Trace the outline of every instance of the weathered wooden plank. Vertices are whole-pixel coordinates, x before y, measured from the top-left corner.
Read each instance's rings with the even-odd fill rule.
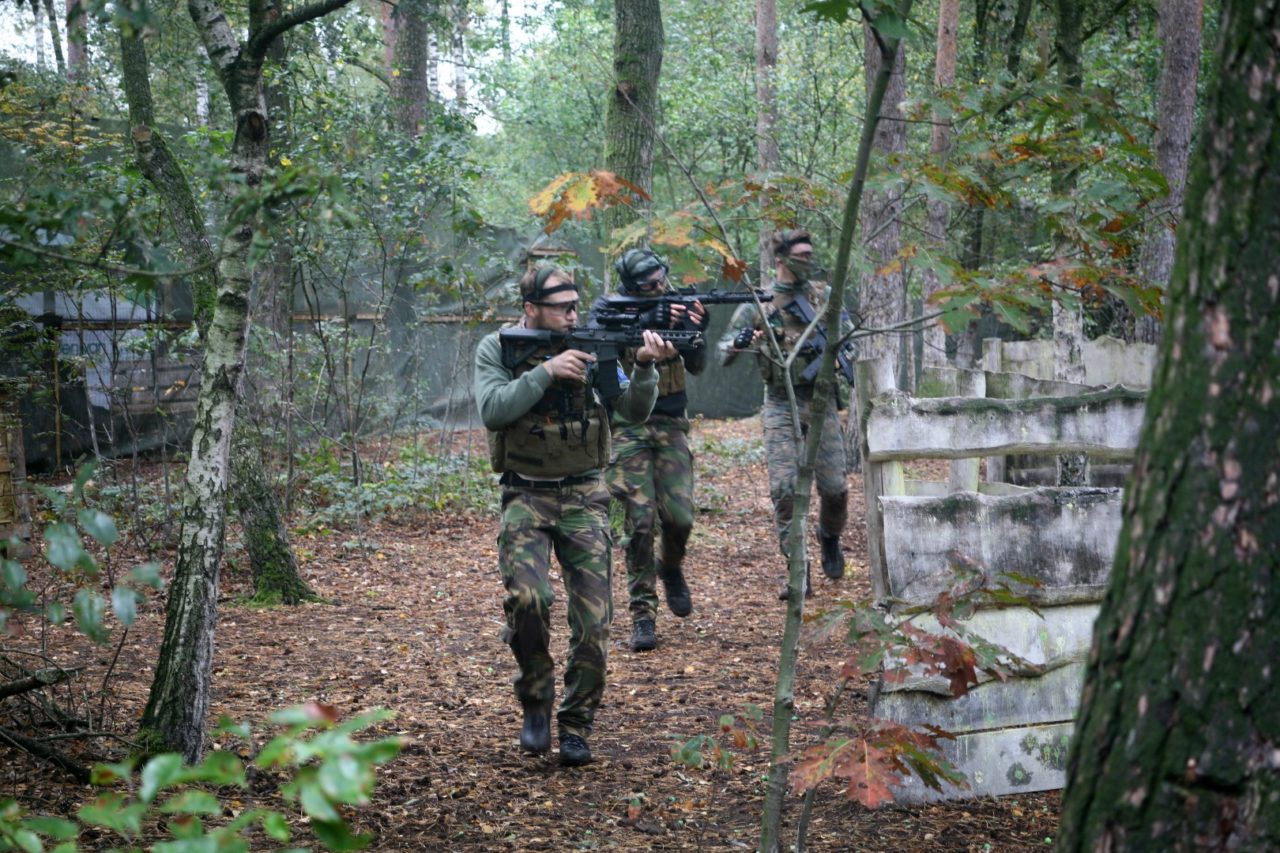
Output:
[[[1074,661],[1050,670],[1039,678],[1013,678],[1003,682],[996,680],[980,684],[961,697],[955,698],[919,691],[880,691],[871,709],[871,715],[910,725],[931,724],[953,733],[960,733],[1034,724],[1062,722],[1074,719],[1080,702],[1085,666],[1084,661]]]
[[[1043,587],[1026,591],[1028,599],[1041,603],[1100,599],[1111,569],[1121,526],[1122,490],[1088,487],[1044,487],[1016,495],[955,494],[944,497],[884,497],[880,499],[889,596],[913,604],[926,604],[951,585],[953,555],[963,556],[994,576],[1004,572],[1014,572],[1039,579]]]
[[[1029,793],[1063,788],[1065,781],[1065,769],[1074,723],[1063,723],[965,734],[952,741],[942,741],[943,755],[967,776],[970,786],[967,790],[944,785],[942,793],[927,789],[914,775],[895,790],[896,801],[903,803],[912,803]]]
[[[1082,351],[1085,368],[1086,383],[1097,385],[1122,384],[1132,388],[1149,388],[1153,377],[1158,352],[1155,345],[1146,343],[1127,343],[1117,338],[1105,336],[1092,340],[1084,341]]]
[[[868,461],[867,428],[867,417],[873,397],[881,393],[891,392],[896,388],[892,364],[885,358],[858,361],[855,365],[856,379],[855,387],[857,411],[859,422],[860,451],[864,461],[864,501],[867,515],[868,565],[873,596],[878,599],[886,596],[887,584],[883,543],[883,523],[880,513],[879,496],[884,495],[905,495],[905,480],[901,461],[872,462]]]
[[[1035,378],[1024,374],[993,371],[986,371],[986,396],[990,398],[1009,399],[1022,399],[1036,397],[1070,397],[1103,390],[1105,386],[1082,384],[1056,380]]]
[[[948,398],[914,400],[902,394],[885,394],[871,401],[867,427],[868,461],[877,462],[918,458],[959,458],[1010,453],[1085,452],[1095,456],[1125,458],[1133,456],[1143,416],[1146,393],[1118,387],[1067,398],[1034,398],[1019,400]]]
[[[972,633],[998,644],[1029,663],[1047,670],[1086,660],[1092,643],[1092,631],[1099,607],[1095,603],[1042,608],[1039,615],[1028,608],[1012,608],[979,611],[962,624]],[[905,691],[931,692],[940,696],[950,696],[949,684],[943,677],[916,674],[898,683],[883,683],[882,693]],[[915,619],[915,625],[934,634],[943,630],[931,616],[926,615]],[[978,678],[980,685],[995,679],[990,676],[979,672]]]

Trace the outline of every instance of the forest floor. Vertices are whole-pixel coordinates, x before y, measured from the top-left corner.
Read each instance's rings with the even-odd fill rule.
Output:
[[[720,717],[754,705],[764,711],[760,742],[766,743],[785,607],[776,597],[784,568],[774,541],[758,419],[694,424],[699,515],[686,566],[696,609],[687,619],[659,614],[657,652],[632,653],[621,552],[614,554],[614,613],[605,695],[590,742],[596,761],[584,768],[561,769],[555,755],[528,757],[516,746],[521,714],[510,687],[514,661],[500,638],[503,591],[495,568],[496,510],[411,511],[351,530],[298,535],[296,545],[306,580],[331,603],[261,609],[238,603],[251,590],[246,571],[229,567],[223,577],[210,719],[264,720],[273,709],[311,701],[332,704],[343,718],[381,706],[397,715],[380,730],[403,736],[402,754],[379,770],[373,804],[352,813],[354,829],[376,833],[373,850],[755,850],[769,750],[738,750],[730,770],[690,768],[673,760],[672,745],[698,735],[716,735]],[[1058,793],[866,809],[829,782],[818,789],[807,845],[814,851],[1010,851],[1050,849],[1058,827]],[[83,665],[85,690],[98,686],[111,670],[106,718],[95,723],[129,735],[144,705],[163,628],[163,606],[155,597],[118,647],[88,648],[67,629],[51,629],[44,639],[51,655],[64,665]],[[0,797],[13,796],[37,813],[69,815],[93,793],[23,754],[0,746]],[[796,687],[795,746],[807,742],[841,671],[846,647],[837,639],[803,645]],[[833,584],[816,570],[810,614],[869,594],[861,480],[850,478],[851,520],[845,544],[847,577]],[[563,596],[556,572],[552,651],[559,667],[568,645]],[[865,683],[846,693],[839,715],[866,719],[868,692]],[[801,801],[787,797],[783,839],[792,838]],[[274,791],[244,796],[288,812]],[[461,433],[458,439],[485,453],[482,433]],[[259,834],[253,849],[274,848]]]

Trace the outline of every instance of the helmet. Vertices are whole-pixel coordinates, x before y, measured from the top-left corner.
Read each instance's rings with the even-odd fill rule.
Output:
[[[648,280],[657,269],[661,269],[664,275],[668,272],[669,268],[663,260],[650,249],[629,249],[613,264],[624,290],[631,292],[637,291],[641,282]]]

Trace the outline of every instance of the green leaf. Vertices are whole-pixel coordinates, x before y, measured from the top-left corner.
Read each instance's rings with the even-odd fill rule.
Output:
[[[45,609],[45,615],[51,624],[56,625],[60,625],[64,622],[66,617],[64,604],[57,602],[51,602]]]
[[[78,516],[81,527],[100,544],[104,547],[109,547],[115,543],[119,537],[115,523],[112,517],[101,510],[85,508],[79,511]]]
[[[43,844],[38,836],[33,832],[27,829],[19,828],[12,832],[10,836],[11,841],[19,849],[28,853],[43,853]]]
[[[151,848],[154,853],[233,853],[236,849],[244,850],[248,848],[242,840],[238,846],[232,841],[230,845],[225,843],[220,845],[217,837],[207,836],[159,842]]]
[[[164,583],[160,573],[159,563],[152,561],[135,567],[129,574],[130,583],[158,590],[163,588]]]
[[[317,837],[330,851],[355,851],[365,849],[374,837],[370,834],[353,835],[345,823],[340,821],[312,821],[312,829]]]
[[[238,757],[228,751],[213,751],[201,763],[193,768],[188,768],[188,780],[205,782],[215,785],[234,785],[243,786],[245,782],[244,766]]]
[[[88,556],[84,549],[80,536],[73,526],[64,522],[58,522],[49,526],[45,531],[46,559],[57,568],[65,572],[71,571],[83,558]]]
[[[372,787],[374,781],[373,772],[350,755],[341,755],[324,763],[319,769],[318,780],[322,789],[330,800],[348,804],[362,804],[368,801],[368,792]]]
[[[21,564],[15,561],[5,559],[0,567],[0,578],[2,578],[5,588],[11,590],[15,591],[25,586],[27,579],[27,575]]]
[[[259,753],[254,759],[254,763],[257,767],[265,769],[286,762],[285,756],[289,753],[293,740],[287,736],[281,735],[272,739]]]
[[[909,34],[906,20],[895,11],[884,10],[875,16],[872,25],[885,39],[905,39]]]
[[[262,819],[262,826],[265,833],[274,840],[286,843],[292,835],[286,819],[278,812],[270,811],[265,814]]]
[[[23,821],[24,826],[40,834],[56,840],[76,839],[79,831],[78,825],[72,821],[60,818],[48,817],[32,817]]]
[[[323,821],[336,822],[340,819],[338,814],[331,803],[325,796],[318,784],[313,782],[302,786],[300,793],[300,803],[305,812],[312,818],[313,822]]]
[[[222,806],[218,799],[207,791],[192,789],[182,792],[164,802],[158,809],[163,813],[196,814],[216,815],[221,813]]]
[[[236,721],[225,715],[221,715],[215,728],[216,734],[227,734],[244,739],[249,739],[251,735],[251,726],[247,723],[241,723]]]
[[[84,488],[96,472],[98,466],[96,461],[89,461],[82,465],[77,473],[73,492],[76,502],[83,502],[83,492]]]
[[[82,822],[107,828],[123,835],[137,835],[141,830],[141,819],[147,806],[142,803],[125,804],[124,798],[116,792],[108,792],[101,795],[90,804],[78,810],[77,815]]]
[[[802,7],[801,12],[812,14],[820,20],[828,20],[838,24],[845,23],[853,18],[853,13],[859,10],[859,4],[853,0],[815,0]]]
[[[142,770],[139,798],[147,804],[154,800],[160,790],[189,780],[182,757],[174,753],[165,753],[157,756],[148,761]]]
[[[108,638],[108,633],[102,623],[105,612],[105,602],[101,595],[95,591],[82,588],[76,592],[73,601],[72,608],[79,630],[95,642],[104,643]]]
[[[130,759],[120,763],[103,763],[95,765],[91,771],[91,784],[102,786],[110,785],[129,778],[133,772],[134,764]]]
[[[136,620],[138,596],[137,592],[127,587],[117,586],[112,591],[112,608],[117,618],[124,627],[131,627]]]

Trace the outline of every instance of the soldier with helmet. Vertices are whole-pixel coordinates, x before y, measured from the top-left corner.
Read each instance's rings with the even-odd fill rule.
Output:
[[[825,309],[830,288],[815,280],[811,234],[798,228],[775,232],[772,242],[776,268],[772,302],[764,305],[764,319],[754,305],[742,305],[734,314],[716,349],[719,363],[729,365],[742,353],[754,350],[766,387],[763,416],[767,463],[776,530],[784,557],[788,555],[787,540],[793,512],[799,460],[786,388],[787,373],[762,338],[766,330],[775,336],[785,359],[797,345],[806,327],[786,306],[802,294],[819,316]],[[834,393],[826,413],[811,412],[814,383],[801,377],[820,353],[801,351],[789,370],[799,410],[802,435],[817,416],[826,418],[814,472],[820,501],[818,531],[821,548],[821,563],[824,574],[834,580],[843,577],[845,564],[839,541],[847,519],[848,500],[844,440]],[[811,594],[811,584],[806,561],[805,595]],[[787,599],[790,592],[785,582],[778,598]]]
[[[657,581],[661,580],[668,609],[679,618],[692,613],[691,594],[683,573],[683,563],[694,520],[692,455],[688,443],[686,375],[700,373],[707,363],[705,346],[691,353],[675,354],[658,362],[657,400],[647,421],[615,407],[611,413],[613,460],[606,475],[610,491],[625,509],[626,558],[629,604],[633,628],[630,644],[634,652],[656,649]],[[707,315],[699,301],[692,306],[657,304],[657,297],[670,291],[667,264],[649,248],[629,249],[615,264],[621,295],[656,300],[652,320],[658,327],[706,329]],[[593,306],[593,318],[609,303],[606,295]],[[638,356],[628,352],[624,364]]]
[[[504,639],[510,644],[519,668],[514,687],[524,712],[519,744],[528,752],[545,753],[550,746],[550,717],[554,695],[554,665],[549,651],[550,609],[555,595],[547,577],[553,548],[561,564],[570,630],[569,654],[564,673],[564,691],[557,714],[561,765],[578,766],[592,759],[587,741],[604,688],[606,655],[611,609],[611,548],[608,517],[609,496],[601,477],[611,453],[607,412],[589,380],[596,356],[574,349],[538,352],[511,368],[504,360],[498,331],[480,341],[475,357],[474,392],[481,419],[489,432],[491,463],[502,480],[502,512],[498,548],[499,569],[506,590]],[[519,327],[564,332],[575,328],[580,295],[571,274],[554,264],[531,267],[520,281],[523,311]],[[630,381],[620,375],[624,390],[612,403],[614,412],[637,424],[645,421],[657,397],[658,363],[674,357],[675,348],[650,331],[631,359]]]

